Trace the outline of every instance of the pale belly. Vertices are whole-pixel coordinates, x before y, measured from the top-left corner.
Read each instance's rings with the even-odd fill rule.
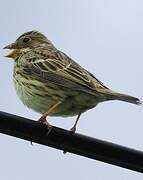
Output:
[[[76,91],[72,93],[73,95],[71,96],[71,90],[69,89],[63,90],[62,97],[59,93],[59,91],[55,91],[54,93],[52,89],[48,89],[48,93],[45,89],[44,96],[43,94],[40,90],[40,86],[41,88],[42,86],[41,82],[36,82],[38,88],[37,88],[34,86],[28,81],[27,82],[27,86],[23,85],[22,77],[20,82],[16,80],[16,78],[15,77],[14,82],[16,91],[19,97],[23,103],[25,105],[29,108],[34,110],[35,111],[40,113],[43,114],[58,101],[61,101],[61,104],[49,115],[52,116],[74,116],[84,112],[94,107],[98,104],[99,100],[92,95],[83,92],[77,91],[79,92]],[[55,94],[54,98],[50,96],[51,92]],[[31,88],[30,92],[29,89],[29,88]]]

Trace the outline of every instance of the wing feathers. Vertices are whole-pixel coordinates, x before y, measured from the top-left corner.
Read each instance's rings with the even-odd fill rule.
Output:
[[[30,74],[36,78],[43,80],[43,81],[48,80],[52,81],[57,84],[64,86],[69,86],[69,88],[73,88],[81,90],[82,89],[88,91],[90,91],[93,95],[93,91],[95,93],[97,88],[106,88],[105,86],[92,75],[71,59],[63,53],[59,51],[55,52],[56,51],[52,52],[55,54],[48,54],[48,51],[42,51],[48,55],[41,53],[39,59],[36,60],[31,62],[24,67],[23,66],[23,71],[24,71]],[[32,52],[35,53],[35,51]]]

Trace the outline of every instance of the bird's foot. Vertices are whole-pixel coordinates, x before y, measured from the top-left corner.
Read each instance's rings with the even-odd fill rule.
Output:
[[[70,130],[71,135],[75,134],[76,130],[76,127],[74,125]]]
[[[42,115],[44,116],[41,116],[38,120],[38,122],[42,123],[43,125],[45,121],[46,123],[46,116]]]
[[[43,124],[47,127],[48,131],[47,135],[51,132],[52,128],[52,125],[48,123],[45,116],[41,116],[38,121],[39,122]]]
[[[50,133],[52,129],[52,125],[48,123],[45,116],[41,116],[38,120],[39,123],[40,121],[40,123],[45,125],[47,127],[48,131],[46,135],[50,135],[48,134]],[[33,143],[34,142],[30,141],[30,144],[33,145]]]

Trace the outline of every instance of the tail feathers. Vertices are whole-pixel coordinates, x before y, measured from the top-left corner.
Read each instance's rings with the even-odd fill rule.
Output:
[[[108,89],[103,89],[99,90],[99,92],[105,95],[106,95],[108,101],[109,100],[118,100],[127,102],[139,105],[143,105],[143,101],[142,101],[139,99],[135,97],[129,95],[118,93]]]
[[[139,105],[143,105],[143,102],[139,99],[135,97],[123,94],[117,93],[115,96],[116,99],[118,100],[127,102]]]

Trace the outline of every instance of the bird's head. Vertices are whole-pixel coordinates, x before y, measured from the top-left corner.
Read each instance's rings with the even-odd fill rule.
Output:
[[[28,49],[33,49],[39,47],[50,46],[48,47],[53,46],[51,42],[48,40],[46,36],[45,36],[41,33],[37,31],[31,31],[27,32],[23,34],[19,37],[16,40],[16,41],[4,47],[4,49],[8,49],[12,50],[5,56],[11,58],[15,58],[20,52],[24,52],[30,50]]]

